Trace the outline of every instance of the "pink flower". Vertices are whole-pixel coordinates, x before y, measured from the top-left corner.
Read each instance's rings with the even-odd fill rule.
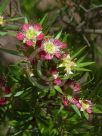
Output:
[[[28,30],[30,26],[29,24],[23,24],[22,29],[24,31]]]
[[[57,85],[61,85],[62,82],[60,78],[59,77],[55,79],[54,78],[54,83]]]
[[[42,30],[42,26],[39,24],[34,24],[33,26],[35,30],[40,31]]]
[[[44,36],[44,34],[42,33],[40,34],[36,37],[38,41],[43,40]]]
[[[62,56],[60,52],[58,52],[54,55],[59,59],[62,57]]]
[[[78,109],[82,109],[80,108],[82,107],[80,103],[77,103],[76,105]]]
[[[48,54],[44,51],[40,51],[39,53],[39,57],[40,55],[41,59],[46,60],[50,60],[54,57],[53,56]]]
[[[78,100],[74,98],[73,98],[69,101],[73,104],[77,104],[78,102]]]
[[[60,42],[59,40],[46,38],[42,43],[41,46],[42,51],[44,52],[43,56],[40,56],[41,58],[47,60],[51,60],[54,56],[59,59],[61,58],[62,51],[60,50],[64,48],[65,48],[64,43]]]
[[[32,40],[28,40],[27,42],[26,40],[26,45],[28,46],[32,46],[34,44]]]
[[[43,31],[42,33],[42,28],[40,24],[28,25],[30,24],[24,24],[22,27],[21,33],[20,31],[17,35],[17,39],[21,41],[22,41],[22,43],[27,45],[28,46],[34,46],[38,43],[36,42],[39,41],[43,40],[44,36]]]
[[[23,39],[24,41],[24,36],[21,32],[19,33],[18,33],[16,37],[17,37],[17,39],[22,41]]]
[[[64,49],[68,46],[66,44],[57,39],[56,40],[55,38],[54,43],[56,46],[60,46],[60,48]]]
[[[73,98],[69,101],[73,104],[76,105],[76,106],[79,110],[81,108],[81,104],[80,104],[78,99],[74,98]]]
[[[89,107],[87,110],[86,108],[86,112],[90,114],[92,113],[92,111]]]

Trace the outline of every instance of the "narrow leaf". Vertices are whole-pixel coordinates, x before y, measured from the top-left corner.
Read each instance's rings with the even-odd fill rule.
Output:
[[[9,2],[9,0],[3,0],[0,4],[0,14],[2,14],[5,10],[5,9]]]
[[[59,39],[61,37],[62,31],[62,30],[56,35],[55,39]]]
[[[85,68],[75,67],[74,70],[81,71],[87,71],[88,72],[89,71],[90,73],[91,70]]]
[[[77,66],[79,67],[83,67],[96,63],[94,62],[85,62],[83,63],[77,63]]]
[[[41,19],[40,24],[43,25],[46,20],[48,16],[47,15],[43,15],[45,16]]]
[[[27,17],[24,17],[24,21],[27,25],[28,24],[28,20]]]
[[[22,56],[18,51],[6,49],[4,48],[0,48],[0,50],[10,54],[18,56]]]
[[[62,41],[65,42],[67,42],[68,34],[65,34],[65,35]]]
[[[71,105],[74,111],[81,117],[81,114],[79,110],[75,105]]]
[[[17,92],[14,96],[16,97],[21,95],[21,93],[22,95],[24,91],[21,91]]]
[[[0,36],[5,36],[7,33],[8,32],[0,32]]]
[[[73,59],[81,53],[82,53],[82,52],[86,47],[86,46],[82,48],[78,51],[78,52],[73,55],[72,58]]]
[[[78,61],[77,59],[77,63],[79,63],[83,61],[85,59],[86,55],[82,56]]]
[[[24,19],[24,17],[16,17],[14,18],[6,19],[6,22],[18,21],[19,20]]]
[[[63,94],[62,89],[58,86],[54,86],[54,87],[56,90],[57,91],[62,94]]]

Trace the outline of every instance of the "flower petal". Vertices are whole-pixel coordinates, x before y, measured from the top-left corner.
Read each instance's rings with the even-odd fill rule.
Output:
[[[28,30],[30,25],[28,24],[23,24],[22,28],[24,31]]]
[[[35,43],[31,40],[27,40],[26,43],[27,46],[31,46]]]
[[[55,79],[54,78],[54,83],[57,85],[61,85],[62,82],[60,78],[59,77]]]
[[[42,26],[39,24],[34,24],[33,26],[35,30],[40,31],[42,30]]]
[[[43,40],[44,36],[44,34],[42,33],[40,34],[36,37],[38,41],[39,40]]]
[[[23,40],[24,40],[25,35],[24,37],[23,33],[19,32],[21,33],[17,33],[16,38],[17,36],[17,39],[22,41]]]
[[[62,56],[60,52],[56,52],[55,57],[56,55],[56,58],[60,59]]]

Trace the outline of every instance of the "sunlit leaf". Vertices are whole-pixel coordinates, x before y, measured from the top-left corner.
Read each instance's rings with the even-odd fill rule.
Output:
[[[55,39],[59,39],[61,37],[62,31],[62,30],[56,35]]]
[[[58,86],[54,86],[54,87],[56,90],[57,91],[62,94],[63,94],[62,89]]]
[[[71,106],[76,113],[81,117],[81,114],[79,110],[75,105],[71,105]]]

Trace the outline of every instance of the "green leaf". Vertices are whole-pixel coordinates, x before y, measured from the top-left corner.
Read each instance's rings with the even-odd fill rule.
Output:
[[[82,56],[79,60],[78,58],[77,63],[79,63],[83,61],[85,59],[86,55]]]
[[[54,86],[54,87],[56,90],[57,91],[62,94],[63,94],[62,89],[58,86]]]
[[[43,25],[47,19],[48,16],[46,15],[48,14],[44,15],[45,16],[41,19],[40,24]]]
[[[64,106],[62,104],[59,110],[58,109],[58,114],[63,110]]]
[[[65,42],[67,42],[68,34],[65,34],[65,35],[62,41]]]
[[[71,57],[73,59],[81,53],[82,53],[82,52],[86,47],[86,46],[82,48]]]
[[[87,112],[83,111],[83,113],[86,119],[88,120],[89,116],[89,114]]]
[[[21,93],[22,95],[24,91],[20,91],[18,92],[13,96],[17,97],[21,95]]]
[[[62,30],[56,35],[55,39],[59,39],[61,37],[62,31]]]
[[[56,93],[55,89],[54,89],[50,90],[50,92],[49,97],[54,96]]]
[[[27,25],[28,24],[28,20],[27,17],[24,17],[24,21]]]
[[[75,105],[71,105],[71,106],[76,113],[81,117],[81,114],[79,110]]]
[[[12,94],[11,93],[9,94],[4,95],[4,97],[8,97],[7,98],[11,97]]]
[[[4,36],[7,35],[7,32],[0,32],[0,36]]]
[[[17,21],[25,18],[23,17],[16,17],[14,18],[6,19],[7,22]]]
[[[0,4],[0,14],[1,14],[5,11],[7,4],[8,6],[9,1],[10,0],[3,0]]]
[[[79,71],[85,71],[90,72],[91,70],[85,68],[75,67],[74,66],[74,70]]]
[[[86,62],[82,63],[77,63],[77,67],[83,67],[96,63],[94,62]]]
[[[0,50],[10,54],[18,56],[22,56],[18,51],[6,49],[4,48],[0,48]]]
[[[93,113],[102,113],[102,107],[100,106],[95,105],[92,110],[93,110]]]

